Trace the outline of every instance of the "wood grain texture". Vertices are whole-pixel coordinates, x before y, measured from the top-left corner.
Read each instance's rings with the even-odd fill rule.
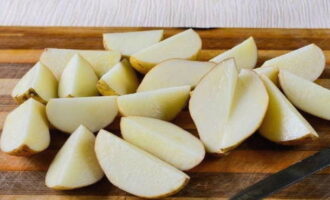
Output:
[[[288,147],[275,144],[268,141],[256,134],[250,138],[227,156],[222,158],[207,156],[204,162],[187,173],[193,178],[185,189],[170,199],[226,199],[241,189],[306,157],[330,145],[330,122],[325,120],[303,113],[307,120],[313,125],[320,136],[319,140],[305,145],[294,147]],[[102,33],[123,31],[142,30],[142,28],[64,28],[0,27],[0,130],[2,130],[4,120],[8,113],[17,106],[10,96],[11,91],[17,82],[38,60],[43,48],[50,47],[85,49],[102,49]],[[45,187],[44,182],[45,173],[51,161],[68,136],[68,135],[52,129],[51,134],[52,139],[50,147],[45,151],[29,158],[11,156],[0,152],[0,199],[58,199],[62,200],[77,199],[138,199],[116,188],[105,179],[92,186],[76,190],[64,192],[55,191]],[[330,88],[330,29],[301,30],[297,29],[290,30],[286,29],[211,29],[198,31],[202,37],[204,49],[200,54],[199,60],[208,60],[251,35],[255,37],[259,50],[258,66],[266,60],[307,44],[313,42],[323,47],[327,62],[326,69],[320,78],[316,82],[325,87]],[[269,199],[330,199],[330,169],[326,169],[274,195]],[[189,113],[186,108],[173,122],[197,136],[196,127],[192,121]],[[106,129],[119,134],[119,118]],[[167,38],[183,29],[166,29],[165,34]]]
[[[276,1],[268,0],[171,0],[162,1],[156,0],[92,0],[73,0],[69,1],[65,0],[52,0],[48,1],[40,0],[29,0],[25,1],[19,0],[14,0],[6,1],[0,1],[0,25],[15,25],[54,26],[139,26],[149,27],[151,26],[170,27],[272,27],[279,28],[283,27],[290,28],[330,28],[330,17],[329,1],[325,0],[277,0]]]

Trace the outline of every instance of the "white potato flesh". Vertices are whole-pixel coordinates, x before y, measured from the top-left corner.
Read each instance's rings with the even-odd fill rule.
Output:
[[[154,155],[164,161],[181,170],[188,170],[198,165],[203,159],[205,155],[205,150],[203,145],[200,140],[188,132],[172,123],[152,118],[140,117],[123,117],[121,120],[120,127],[123,138],[130,143]]]
[[[137,86],[138,88],[139,83],[138,79],[134,70],[130,65],[130,64],[127,60],[123,60],[123,61],[117,64],[105,74],[100,79],[97,84],[97,88],[100,93],[105,96],[112,95],[122,95],[136,92]]]
[[[82,57],[78,54],[75,54],[70,60],[67,65],[62,74],[59,83],[58,94],[60,98],[69,97],[76,97],[93,96],[97,96],[98,92],[96,86],[98,78],[93,69],[91,65]]]
[[[192,61],[180,59],[170,59],[159,64],[150,70],[145,76],[142,81],[137,90],[138,92],[147,91],[163,88],[174,87],[178,86],[189,85],[194,88],[203,76],[215,66],[215,63],[209,62]]]
[[[98,134],[96,138],[95,151],[99,162],[102,168],[110,182],[119,188],[127,192],[140,197],[149,198],[159,198],[171,195],[181,190],[186,185],[190,178],[184,173],[170,165],[150,154],[106,131],[102,130]]]
[[[56,155],[49,168],[47,172],[45,182],[48,187],[59,190],[66,190],[78,188],[90,185],[98,181],[102,178],[104,174],[99,164],[94,150],[95,142],[95,138],[94,134],[85,127],[81,125],[73,132],[61,148]]]
[[[130,57],[130,61],[133,67],[140,72],[144,74],[148,72],[152,68],[156,65],[163,61],[174,58],[179,58],[193,60],[197,59],[198,54],[201,49],[202,45],[201,39],[199,35],[194,31],[192,29],[188,29],[162,41],[139,51],[135,53]]]
[[[285,70],[281,70],[279,76],[281,87],[288,98],[295,106],[304,111],[311,114],[330,121],[330,90],[310,81],[293,74]]]
[[[47,103],[49,99],[57,97],[58,84],[57,80],[51,71],[45,66],[42,63],[38,62],[20,79],[13,90],[11,95],[18,103],[22,103],[29,98],[33,98],[38,101],[42,103]]]
[[[10,113],[8,115],[5,121],[3,129],[1,136],[1,141],[0,145],[3,152],[8,153],[13,155],[24,156],[28,156],[42,151],[46,149],[49,145],[50,141],[50,137],[48,124],[45,112],[45,106],[39,102],[31,98],[20,105]]]
[[[308,140],[309,139],[317,138],[318,136],[316,132],[313,128],[307,121],[296,109],[274,84],[265,76],[261,76],[268,93],[269,97],[269,106],[262,124],[259,130],[260,134],[271,141],[290,145],[291,144],[298,144]]]
[[[247,69],[251,69],[255,67],[257,62],[258,52],[256,44],[252,36],[248,38],[241,43],[215,57],[210,60],[212,62],[218,63],[223,61],[226,59],[230,58],[234,58],[237,66],[239,69],[243,69],[243,68]]]
[[[266,61],[261,67],[270,67],[270,66],[279,68],[280,70],[283,69],[287,70],[297,75],[309,80],[316,80],[322,73],[325,67],[325,57],[323,52],[318,46],[314,44],[308,45],[280,56],[271,59]]]
[[[119,112],[124,116],[139,116],[150,117],[169,121],[175,118],[178,113],[184,108],[189,97],[190,90],[190,86],[181,86],[177,87],[165,88],[156,90],[137,93],[120,96],[118,98],[118,104]]]
[[[254,71],[261,75],[264,75],[268,77],[274,84],[278,85],[278,77],[279,69],[276,67],[260,67],[255,69],[254,70]]]
[[[103,42],[105,49],[110,50],[116,50],[120,52],[124,56],[128,57],[135,53],[156,43],[160,41],[163,37],[163,30],[149,30],[147,31],[126,32],[114,33],[107,33],[103,34]]]
[[[64,69],[73,55],[79,54],[90,63],[93,67],[96,74],[100,77],[120,61],[121,55],[118,51],[98,50],[84,50],[72,49],[68,49],[46,48],[40,57],[40,61],[44,64],[54,73],[55,77],[59,80]]]
[[[88,97],[66,98],[51,99],[48,103],[46,107],[47,116],[51,124],[56,128],[62,131],[67,133],[71,133],[81,125],[83,125],[93,132],[95,132],[109,125],[115,118],[117,116],[118,110],[116,102],[116,96],[106,96],[102,97]]]
[[[211,153],[216,153],[220,154],[225,153],[233,149],[250,136],[258,129],[265,115],[268,104],[268,97],[267,92],[262,82],[256,73],[250,70],[244,70],[243,68],[238,76],[233,60],[228,60],[227,63],[219,64],[217,71],[212,71],[204,77],[192,95],[189,107],[193,119],[196,124],[199,134],[207,149]],[[209,99],[213,100],[211,103]]]

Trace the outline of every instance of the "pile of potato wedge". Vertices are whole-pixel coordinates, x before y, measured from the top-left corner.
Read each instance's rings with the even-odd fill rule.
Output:
[[[156,198],[169,196],[181,190],[189,182],[189,176],[183,172],[196,166],[203,161],[206,152],[211,154],[226,155],[256,131],[270,141],[286,145],[294,145],[306,143],[318,138],[318,134],[297,109],[326,120],[330,120],[330,90],[313,82],[321,75],[325,67],[325,58],[321,49],[314,44],[311,44],[267,61],[261,66],[256,68],[258,52],[255,40],[251,37],[208,61],[198,61],[198,55],[202,47],[202,40],[194,30],[188,29],[163,40],[163,30],[154,30],[120,33],[108,33],[103,35],[105,50],[45,49],[38,62],[25,74],[12,91],[12,96],[20,105],[7,116],[1,137],[0,147],[3,152],[18,156],[29,156],[45,150],[50,144],[50,130],[55,128],[70,135],[53,160],[47,172],[45,180],[47,187],[59,190],[69,190],[94,184],[105,175],[113,185],[136,196],[147,198]],[[198,131],[199,138],[170,122],[188,105],[191,116]],[[121,137],[104,130],[120,115],[120,125]]]

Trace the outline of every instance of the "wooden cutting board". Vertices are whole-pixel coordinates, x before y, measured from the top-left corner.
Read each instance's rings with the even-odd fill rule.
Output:
[[[277,145],[267,141],[256,134],[246,141],[227,156],[221,158],[208,156],[202,164],[187,173],[191,176],[191,180],[186,188],[170,199],[201,199],[208,198],[225,199],[233,195],[242,189],[254,183],[270,174],[274,173],[330,145],[330,122],[304,114],[320,135],[320,140],[302,146],[288,147]],[[110,28],[34,27],[0,27],[0,125],[2,130],[3,121],[8,113],[17,106],[10,96],[11,91],[17,81],[38,59],[43,48],[51,47],[85,49],[103,49],[102,42],[102,33],[112,32],[146,30],[148,28]],[[116,188],[105,178],[96,184],[85,188],[69,191],[55,191],[47,188],[44,184],[45,173],[50,162],[67,137],[65,134],[53,130],[51,146],[44,152],[29,158],[10,156],[0,152],[0,199],[78,199],[136,199],[136,198]],[[250,36],[255,38],[259,51],[258,66],[268,59],[282,54],[310,43],[315,43],[323,49],[326,56],[327,66],[325,71],[317,82],[330,89],[330,29],[315,30],[299,29],[215,29],[201,30],[197,29],[203,41],[203,50],[200,55],[200,60],[208,60],[226,49],[230,48]],[[311,176],[296,184],[289,187],[274,195],[270,199],[330,199],[330,169],[326,169],[321,172]],[[188,112],[184,111],[175,119],[175,123],[195,134],[197,133]],[[169,28],[165,30],[165,38],[183,30]],[[107,129],[118,133],[118,120]]]

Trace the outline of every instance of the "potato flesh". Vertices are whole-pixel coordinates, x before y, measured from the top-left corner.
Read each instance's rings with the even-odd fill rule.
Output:
[[[47,172],[46,177],[46,185],[51,188],[58,189],[72,189],[82,187],[93,184],[102,178],[104,174],[101,168],[98,163],[94,150],[95,142],[95,137],[93,133],[83,126],[79,126],[77,130],[74,131],[59,151],[52,162]]]
[[[316,80],[322,73],[325,67],[325,59],[324,55],[322,51],[319,47],[314,44],[311,44],[306,46],[269,60],[265,62],[261,67],[271,67],[269,66],[277,67],[281,70],[284,69],[289,71],[306,79],[311,80]]]
[[[12,92],[12,97],[19,103],[23,102],[29,98],[34,98],[42,103],[46,103],[50,98],[55,98],[58,96],[57,91],[58,85],[57,80],[51,71],[45,66],[39,62],[38,62],[22,77],[15,87]]]
[[[33,99],[29,99],[12,111],[7,117],[5,121],[3,131],[1,137],[1,150],[5,152],[14,154],[15,155],[29,155],[45,150],[49,146],[50,140],[50,136],[49,131],[48,124],[45,113],[45,106],[38,102]],[[23,151],[25,150],[29,152],[21,152],[21,150]]]
[[[126,94],[133,93],[135,92],[139,84],[137,77],[134,70],[132,68],[127,60],[125,60],[116,65],[105,74],[103,75],[98,83],[98,89],[101,94],[106,96],[107,95],[122,95]],[[100,86],[100,84],[106,84],[106,86]],[[107,88],[108,89],[103,89],[103,88]]]
[[[128,143],[116,136],[106,131],[102,130],[98,134],[96,140],[95,151],[99,162],[102,168],[110,182],[121,189],[132,194],[142,197],[151,198],[165,197],[175,193],[181,189],[188,182],[189,178],[187,175],[166,163],[146,152]]]
[[[184,31],[162,41],[135,53],[130,57],[130,61],[133,67],[140,72],[145,74],[153,67],[157,64],[168,59],[177,58],[188,59],[195,60],[201,48],[201,40],[199,36],[196,32],[191,29]]]
[[[98,78],[93,69],[91,65],[83,58],[79,54],[75,54],[70,60],[68,64],[64,70],[61,76],[59,84],[59,97],[63,98],[68,97],[76,97],[93,96],[97,96],[98,92],[96,86]]]
[[[230,113],[231,105],[233,101],[235,89],[237,81],[238,73],[233,59],[229,59],[215,66],[201,81],[196,87],[192,94],[189,104],[189,110],[196,126],[200,137],[204,144],[208,152],[217,152],[221,151],[221,139],[224,133],[223,131],[225,127],[223,122],[227,119]]]
[[[319,117],[325,119],[330,120],[330,90],[326,88],[320,86],[310,81],[297,76],[285,70],[281,70],[279,77],[282,89],[290,101],[296,106],[300,109],[311,114]]]
[[[49,120],[54,127],[62,131],[67,133],[71,133],[81,125],[83,125],[93,132],[97,131],[105,127],[111,123],[117,115],[118,111],[116,100],[116,96],[102,97],[87,97],[67,98],[51,99],[48,103],[46,109],[47,115]]]
[[[44,64],[54,73],[55,77],[59,80],[64,69],[67,64],[73,55],[78,53],[92,65],[96,74],[100,77],[120,61],[121,56],[119,52],[117,51],[93,50],[86,50],[70,49],[66,49],[46,48],[40,57],[40,61]]]
[[[279,71],[277,67],[260,67],[253,70],[259,74],[267,76],[275,85],[278,85],[278,75]]]
[[[184,108],[189,97],[190,86],[180,86],[178,87],[167,88],[151,91],[149,91],[131,94],[120,96],[118,98],[118,106],[120,113],[124,116],[139,116],[150,117],[165,120],[170,120],[174,119],[177,114]]]
[[[298,140],[307,136],[319,137],[313,128],[286,98],[276,86],[265,76],[261,76],[268,93],[269,97],[269,105],[263,122],[259,130],[260,134],[270,140],[276,142],[286,142]]]
[[[258,53],[257,51],[257,47],[253,38],[252,36],[241,43],[215,57],[210,60],[212,62],[219,63],[229,58],[234,58],[237,66],[240,69],[251,69],[255,67],[257,62]]]
[[[162,39],[163,35],[163,30],[152,30],[148,31],[129,32],[119,33],[107,33],[103,34],[103,42],[105,49],[112,50],[116,50],[120,52],[124,56],[128,57],[137,52],[154,44],[158,42]]]
[[[165,61],[161,63],[156,66],[146,74],[138,88],[137,92],[148,91],[157,89],[166,88],[179,86],[190,85],[193,89],[203,76],[215,66],[215,64],[211,62],[192,61],[180,59],[170,59],[172,60]]]
[[[203,159],[205,155],[204,145],[195,137],[183,129],[171,123],[157,119],[142,117],[123,117],[120,124],[122,136],[128,142],[150,153],[172,165],[181,170],[188,170],[199,164]]]

